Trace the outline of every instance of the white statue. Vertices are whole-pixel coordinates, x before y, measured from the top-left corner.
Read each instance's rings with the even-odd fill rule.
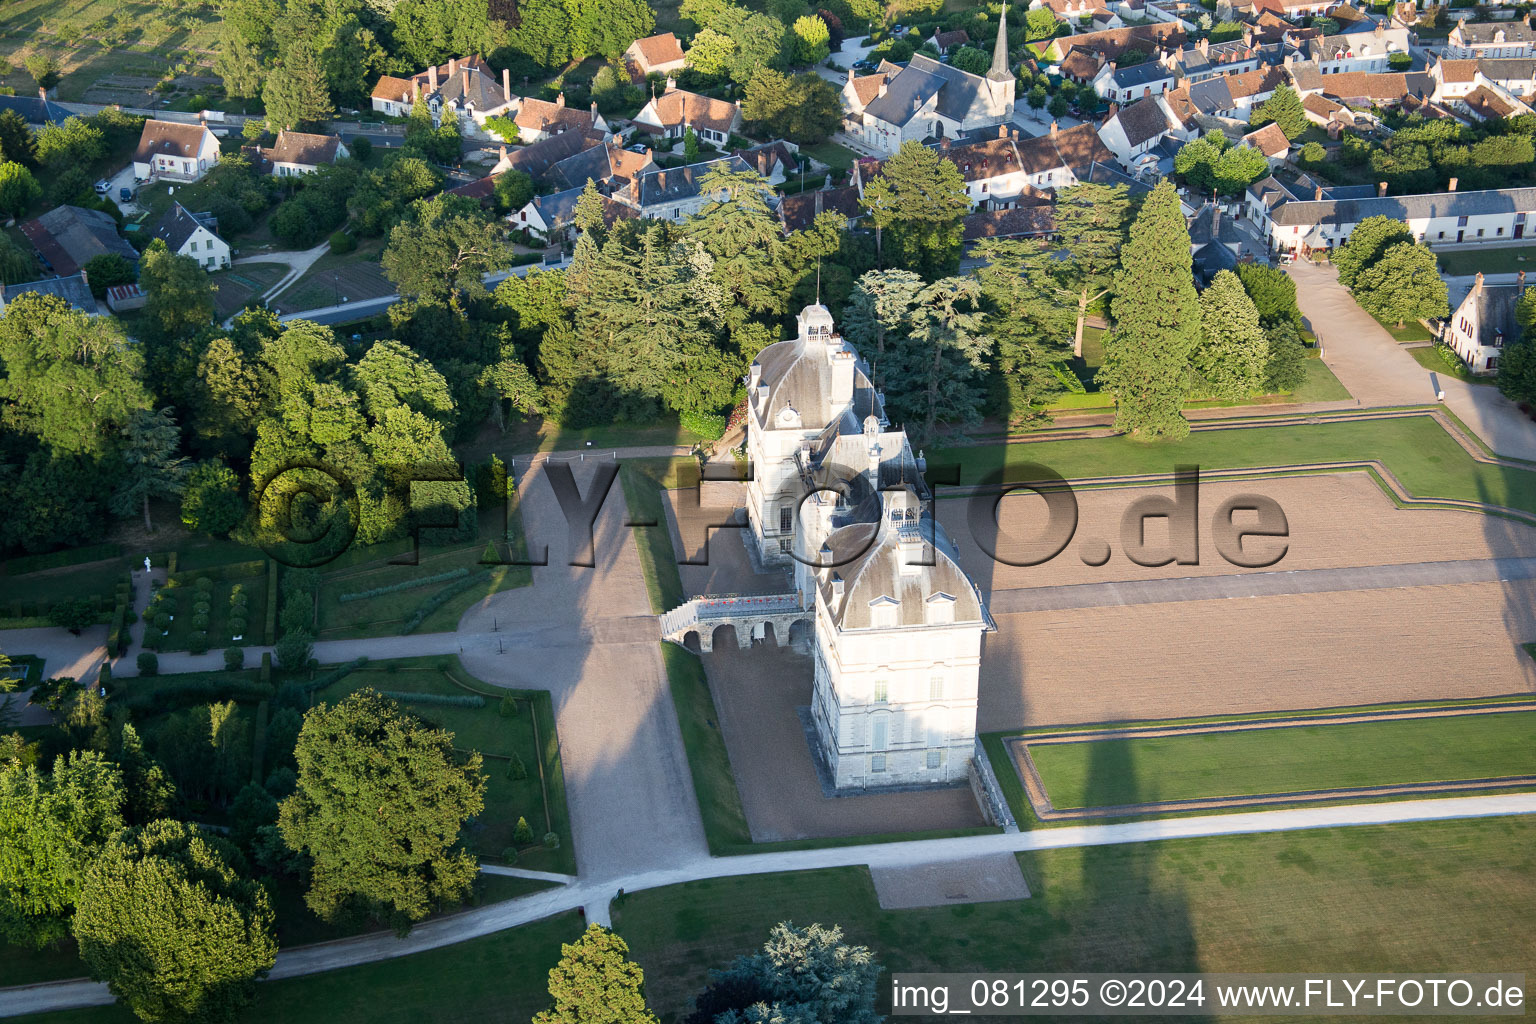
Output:
[[[151,560],[149,556],[144,557],[144,571],[148,574],[151,570]]]

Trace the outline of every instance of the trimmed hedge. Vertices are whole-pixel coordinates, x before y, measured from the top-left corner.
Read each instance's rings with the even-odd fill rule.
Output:
[[[267,576],[266,617],[264,635],[264,641],[268,644],[274,643],[276,632],[278,601],[278,579],[279,573],[277,563],[273,560],[267,560]]]
[[[223,700],[234,700],[238,702],[257,702],[270,699],[274,694],[274,688],[269,684],[243,679],[200,678],[181,682],[173,682],[158,686],[138,688],[121,703],[132,710],[144,710],[152,707],[158,710],[171,705],[188,705]]]
[[[333,684],[367,664],[369,659],[364,656],[342,665],[305,683],[300,684],[300,689],[307,694],[315,693]]]
[[[401,703],[411,704],[469,708],[484,708],[486,703],[483,697],[476,695],[451,695],[405,691],[382,691],[382,695]]]
[[[12,558],[5,563],[5,575],[10,576],[19,576],[27,573],[82,564],[120,556],[123,550],[120,544],[104,543],[43,554]]]
[[[266,567],[266,560],[259,559],[250,561],[230,563],[199,569],[192,569],[167,578],[175,581],[174,585],[205,592],[211,591],[213,582],[221,581],[228,582],[262,575]]]
[[[425,577],[405,580],[395,584],[378,587],[363,591],[338,595],[338,603],[346,603],[375,597],[458,578],[468,575],[469,571],[467,567],[460,567],[455,569]]]
[[[412,633],[433,612],[445,604],[454,597],[468,590],[478,583],[490,581],[491,575],[490,570],[485,570],[471,576],[463,578],[428,597],[405,622],[398,632],[402,635]]]

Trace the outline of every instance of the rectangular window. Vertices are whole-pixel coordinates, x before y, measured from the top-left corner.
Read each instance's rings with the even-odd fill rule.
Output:
[[[1504,233],[1504,228],[1499,226],[1496,230],[1496,235],[1501,237]]]
[[[792,532],[793,520],[793,509],[787,505],[779,509],[779,532],[784,533]]]
[[[873,701],[877,703],[888,703],[888,683],[884,680],[879,680],[874,683],[873,690]]]
[[[216,265],[216,257],[210,255],[207,259],[207,266],[211,268]]]
[[[944,684],[944,678],[941,676],[932,676],[930,679],[930,690],[929,694],[930,700],[939,700],[943,698]]]
[[[1482,238],[1485,233],[1485,229],[1477,229],[1477,237]]]
[[[883,754],[876,754],[871,756],[870,764],[872,773],[884,773],[886,770],[886,756]]]
[[[888,748],[888,715],[882,714],[875,717],[872,722],[871,741],[872,750],[882,751]]]
[[[1460,216],[1457,220],[1457,227],[1463,227],[1467,226],[1468,222],[1468,216]]]
[[[941,767],[942,763],[942,750],[929,750],[926,755],[926,767],[930,770],[935,770]]]
[[[198,248],[198,244],[195,240],[190,243],[190,252],[196,252]]]
[[[784,538],[779,540],[779,549],[781,553],[790,553],[792,550],[792,540],[789,538]]]

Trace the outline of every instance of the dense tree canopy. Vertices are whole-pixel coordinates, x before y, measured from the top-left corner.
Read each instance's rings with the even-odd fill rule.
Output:
[[[883,253],[883,233],[890,232],[891,264],[917,273],[931,280],[957,270],[961,251],[962,221],[971,206],[959,168],[930,148],[909,140],[882,167],[879,175],[866,185],[861,202],[877,231],[877,249]]]
[[[1177,193],[1171,182],[1165,178],[1147,198],[1130,231],[1129,239],[1122,251],[1122,267],[1117,276],[1112,311],[1114,326],[1106,345],[1105,360],[1099,374],[1100,385],[1116,394],[1116,428],[1146,438],[1179,438],[1189,431],[1180,409],[1190,389],[1190,357],[1201,337],[1201,310],[1192,277],[1189,236]]]
[[[297,791],[282,803],[279,827],[286,843],[314,859],[307,903],[322,918],[333,919],[354,900],[376,912],[408,922],[422,919],[437,906],[461,899],[473,882],[478,864],[459,842],[464,823],[482,811],[485,786],[479,753],[464,757],[454,751],[452,734],[423,725],[380,694],[364,689],[334,704],[320,704],[306,715],[295,753],[298,765]]]
[[[265,976],[275,962],[274,916],[264,887],[239,875],[244,859],[226,841],[201,833],[195,825],[168,819],[126,830],[111,841],[88,874],[72,929],[93,977],[107,982],[110,990],[141,1018],[150,1021],[228,1021],[253,998],[256,979]]]
[[[646,1005],[643,992],[644,975],[640,967],[627,959],[628,946],[617,934],[599,924],[592,924],[577,942],[563,944],[561,960],[549,972],[548,989],[553,1005],[534,1016],[534,1024],[656,1024],[658,1018]]]

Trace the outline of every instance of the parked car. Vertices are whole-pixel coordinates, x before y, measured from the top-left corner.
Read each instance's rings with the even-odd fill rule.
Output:
[[[121,201],[131,201],[134,197],[134,192],[132,188],[124,186],[120,188],[119,193]]]
[[[110,182],[106,180],[100,180],[95,183],[94,188],[96,194],[104,196],[110,192]]]

